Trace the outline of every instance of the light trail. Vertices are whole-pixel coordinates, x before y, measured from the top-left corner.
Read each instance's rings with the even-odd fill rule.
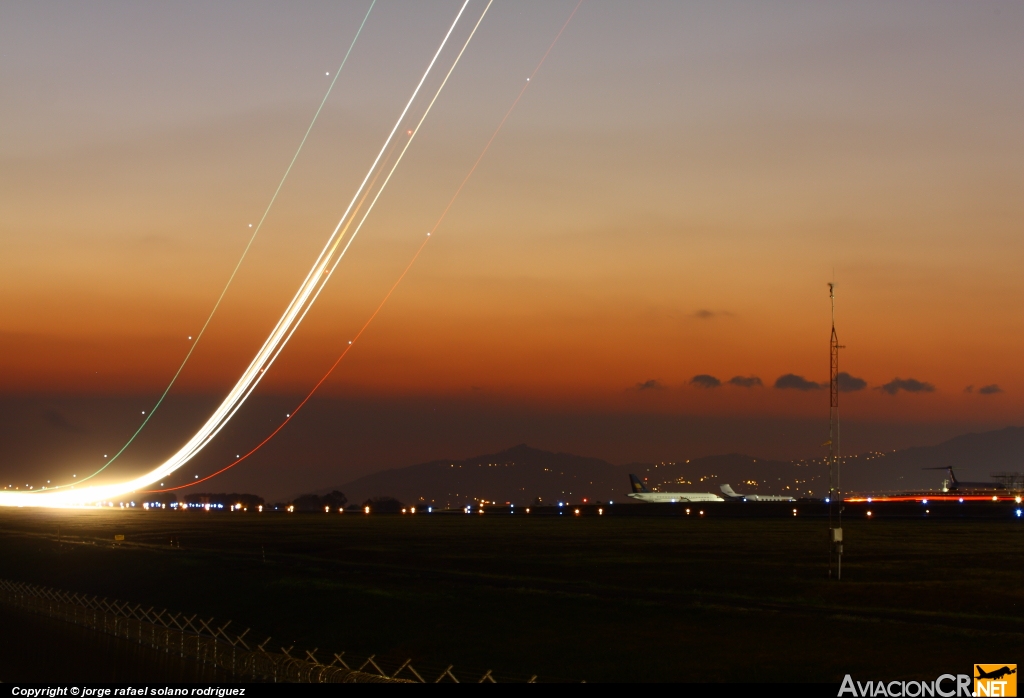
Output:
[[[265,210],[255,227],[238,261],[208,316],[177,370],[154,406],[145,413],[145,419],[123,446],[101,467],[91,474],[72,483],[48,487],[41,487],[40,492],[74,487],[99,475],[125,451],[146,426],[161,405],[190,359],[196,347],[203,336],[231,285],[278,196],[307,140],[351,53],[374,7],[377,0],[372,0],[369,8],[361,23],[326,92]]]
[[[147,491],[147,493],[156,493],[169,492],[189,488],[207,481],[229,470],[253,455],[276,436],[302,409],[355,345],[379,313],[411,269],[445,218],[454,203],[488,151],[500,131],[530,84],[531,79],[535,77],[584,0],[578,0],[577,4],[526,82],[485,145],[480,154],[462,181],[408,264],[374,311],[332,365],[301,401],[273,431],[252,449],[228,465],[203,478],[178,486]]]
[[[376,169],[463,14],[470,0],[464,0],[463,4],[377,156],[314,264],[269,336],[227,396],[204,424],[183,447],[163,463],[145,474],[124,482],[57,491],[0,492],[0,506],[73,506],[108,500],[140,489],[167,476],[181,467],[201,451],[224,427],[259,383],[280,352],[280,345],[291,336],[329,276],[328,269],[334,252],[340,243],[339,232]]]

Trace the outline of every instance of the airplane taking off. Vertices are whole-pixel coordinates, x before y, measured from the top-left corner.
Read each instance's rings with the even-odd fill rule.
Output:
[[[635,474],[629,474],[632,491],[628,496],[639,501],[653,503],[692,502],[721,502],[726,500],[710,492],[699,493],[685,492],[651,492]]]
[[[795,498],[788,496],[748,494],[744,495],[736,493],[728,483],[720,486],[722,493],[729,499],[741,499],[744,501],[767,502],[791,502],[796,501]]]
[[[974,678],[981,679],[990,679],[997,680],[1011,674],[1015,674],[1017,670],[1015,669],[1011,669],[1007,666],[988,672],[982,670],[980,666],[975,665],[979,675]]]

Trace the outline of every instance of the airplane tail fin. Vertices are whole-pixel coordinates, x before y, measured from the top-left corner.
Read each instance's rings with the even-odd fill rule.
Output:
[[[741,497],[732,488],[730,484],[724,484],[720,486],[720,491],[728,497]]]
[[[630,479],[632,491],[635,493],[644,493],[648,492],[648,490],[641,480],[634,474],[629,474]]]
[[[934,467],[926,467],[922,469],[929,470],[943,470],[947,471],[950,477],[950,482],[953,484],[958,484],[959,482],[955,476],[952,466],[938,466]]]

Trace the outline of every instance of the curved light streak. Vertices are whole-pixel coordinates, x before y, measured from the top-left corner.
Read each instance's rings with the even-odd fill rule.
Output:
[[[258,384],[304,317],[330,275],[340,258],[332,260],[342,239],[338,234],[385,153],[469,3],[465,0],[377,156],[317,259],[274,328],[242,375],[222,402],[204,424],[185,445],[163,463],[147,473],[124,482],[57,491],[0,492],[0,506],[45,506],[54,507],[82,505],[112,499],[145,487],[177,470],[198,454],[230,420]],[[381,189],[393,174],[393,167]],[[374,203],[381,194],[378,190]],[[342,254],[349,248],[346,244]],[[365,221],[365,214],[359,225]]]
[[[125,451],[146,426],[161,405],[185,367],[212,320],[231,285],[278,196],[307,140],[355,45],[377,0],[372,0],[369,8],[360,25],[325,94],[265,210],[255,227],[240,257],[202,327],[196,336],[184,358],[165,389],[153,407],[145,413],[145,418],[137,429],[118,451],[97,470],[89,475],[68,484],[42,488],[38,491],[48,491],[70,488],[92,479],[104,471]]]
[[[233,468],[254,454],[275,437],[303,408],[356,344],[381,311],[413,266],[446,217],[451,208],[476,170],[497,136],[535,77],[584,0],[578,0],[577,4],[534,69],[530,76],[497,126],[473,164],[405,268],[374,311],[331,366],[308,393],[277,427],[259,443],[247,452],[239,456],[232,462],[209,475],[182,485],[145,491],[147,493],[159,493],[175,491],[192,487],[203,483]]]

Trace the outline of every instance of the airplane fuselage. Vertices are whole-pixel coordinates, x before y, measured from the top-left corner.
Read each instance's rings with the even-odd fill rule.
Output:
[[[637,492],[628,494],[629,497],[639,501],[651,503],[674,503],[721,502],[725,501],[723,498],[712,493],[674,492]]]

